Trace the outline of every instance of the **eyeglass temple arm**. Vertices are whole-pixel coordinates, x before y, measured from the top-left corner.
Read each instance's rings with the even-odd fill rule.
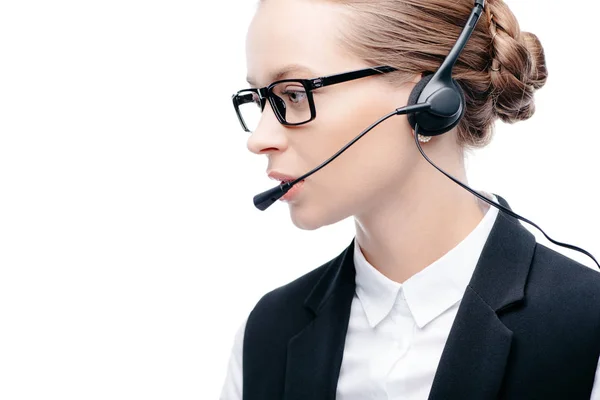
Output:
[[[315,79],[311,81],[311,88],[314,89],[335,84],[342,83],[348,81],[357,79],[382,73],[392,72],[396,70],[396,68],[388,66],[380,66],[378,67],[368,68],[356,71],[355,71],[327,76]]]

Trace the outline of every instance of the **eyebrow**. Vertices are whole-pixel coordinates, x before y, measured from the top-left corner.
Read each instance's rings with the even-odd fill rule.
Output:
[[[271,83],[285,78],[288,74],[295,73],[301,74],[306,74],[311,77],[317,77],[316,73],[307,67],[299,64],[290,64],[278,69],[275,73],[269,75]],[[257,86],[255,81],[252,77],[248,76],[246,79],[248,83],[252,86]]]

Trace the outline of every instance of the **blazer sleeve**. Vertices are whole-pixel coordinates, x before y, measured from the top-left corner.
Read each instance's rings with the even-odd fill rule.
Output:
[[[242,400],[243,378],[242,362],[243,352],[243,344],[245,328],[247,322],[247,318],[238,329],[235,335],[234,341],[229,359],[226,376],[219,399],[222,400]]]

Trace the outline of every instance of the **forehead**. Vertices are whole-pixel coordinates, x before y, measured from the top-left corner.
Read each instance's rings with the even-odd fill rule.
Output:
[[[343,6],[330,1],[308,0],[263,0],[260,5],[250,25],[246,40],[246,53],[248,78],[254,86],[264,86],[277,79],[292,78],[312,78],[311,72],[319,75],[331,73],[331,71],[340,72],[352,58],[341,48],[338,38],[345,21]],[[297,65],[307,67],[302,69],[289,67]],[[282,70],[287,73],[278,75]]]

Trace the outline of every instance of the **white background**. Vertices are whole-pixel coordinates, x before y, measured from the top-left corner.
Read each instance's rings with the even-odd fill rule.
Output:
[[[262,294],[292,280],[337,255],[354,237],[352,219],[310,233],[293,227],[285,204],[279,203],[263,213],[252,206],[253,195],[274,185],[265,175],[266,159],[249,153],[229,98],[234,91],[247,86],[244,47],[246,31],[256,0],[201,1],[136,1],[132,0],[56,1],[2,1],[0,7],[0,399],[217,399],[220,392],[235,331]],[[513,125],[499,125],[493,144],[469,158],[469,181],[473,187],[505,196],[514,211],[536,222],[554,239],[583,247],[599,258],[598,158],[599,144],[597,57],[598,23],[592,0],[569,4],[554,0],[513,0],[509,2],[524,28],[537,34],[545,47],[550,74],[547,85],[537,95],[537,112],[531,120]],[[552,245],[539,232],[528,226],[541,242],[591,267],[593,262],[578,253]]]

